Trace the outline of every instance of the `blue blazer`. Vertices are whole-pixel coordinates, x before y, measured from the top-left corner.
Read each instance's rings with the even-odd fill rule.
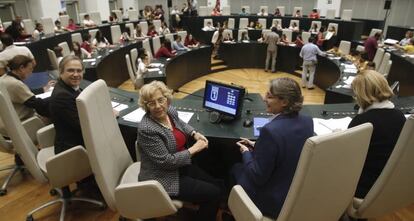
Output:
[[[232,169],[237,183],[241,185],[255,204],[264,215],[274,218],[278,216],[290,187],[305,140],[313,135],[313,122],[310,117],[301,115],[279,115],[261,129],[260,135],[257,140],[253,151],[247,151],[243,153],[243,164],[237,165]]]

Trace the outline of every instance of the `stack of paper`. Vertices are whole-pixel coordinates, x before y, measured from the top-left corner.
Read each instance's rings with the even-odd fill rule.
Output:
[[[345,66],[344,72],[349,73],[357,73],[358,71],[357,67],[353,64],[349,65],[344,65],[344,68]]]
[[[355,78],[355,76],[350,76],[343,82],[347,85],[351,85],[353,81]]]
[[[348,117],[344,117],[346,118],[333,119],[329,119],[313,118],[314,126],[314,130],[315,134],[320,135],[326,134],[347,129],[350,122],[351,122],[352,118]]]
[[[384,45],[385,44],[393,45],[398,43],[398,40],[391,39],[387,39],[384,41]]]
[[[49,90],[43,93],[35,95],[36,98],[39,98],[44,99],[50,97],[53,91],[54,87],[50,87]]]

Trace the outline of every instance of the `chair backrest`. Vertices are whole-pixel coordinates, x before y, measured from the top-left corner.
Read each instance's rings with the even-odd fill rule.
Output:
[[[112,10],[112,13],[113,11],[116,15],[119,21],[122,21],[123,16],[121,10]]]
[[[1,23],[3,24],[3,28],[6,29],[8,29],[6,28],[10,26],[12,22],[10,21],[5,22]]]
[[[134,73],[137,71],[137,67],[136,64],[138,56],[138,52],[137,48],[134,48],[130,50],[131,59],[132,69]]]
[[[13,146],[10,140],[6,140],[3,136],[3,135],[0,134],[0,152],[13,154],[14,153]],[[0,116],[0,120],[2,123],[1,118],[1,114]]]
[[[222,13],[220,14],[224,15],[228,15],[227,16],[231,14],[231,9],[229,5],[225,5],[227,6],[223,6],[222,9]]]
[[[348,21],[352,20],[353,13],[352,9],[344,9],[342,13],[341,19],[344,20]]]
[[[233,31],[229,29],[225,29],[223,32],[223,36],[225,36],[229,35],[232,40],[233,38]]]
[[[23,19],[24,28],[25,32],[29,34],[32,33],[33,33],[33,32],[35,28],[33,21],[30,19]]]
[[[242,8],[245,8],[245,12],[248,14],[252,13],[251,12],[250,10],[250,6],[246,5],[244,6],[240,7]]]
[[[334,9],[328,9],[326,10],[326,14],[325,18],[328,19],[335,19],[336,15],[336,10]]]
[[[21,122],[13,106],[6,88],[0,80],[0,117],[3,121],[4,127],[13,144],[16,153],[17,153],[24,163],[25,167],[36,180],[42,183],[48,182],[46,178],[38,165],[36,157],[38,153],[38,149],[37,148],[23,127]]]
[[[383,73],[382,74],[387,78],[389,74],[390,70],[392,66],[392,60],[389,60],[387,65]]]
[[[235,29],[235,19],[233,18],[229,18],[228,21],[228,28],[231,29]]]
[[[265,18],[259,18],[258,21],[261,25],[262,27],[262,29],[266,29],[267,27],[267,19]]]
[[[279,24],[281,28],[282,26],[282,19],[278,18],[274,18],[276,19],[272,19],[272,25],[271,25],[272,27],[275,23],[276,25],[276,21],[278,24],[278,26]]]
[[[247,35],[248,31],[246,30],[238,30],[238,41],[242,40],[241,39],[242,33],[246,33]]]
[[[179,31],[178,30],[177,35],[181,36],[182,41],[184,41],[187,35],[187,31]]]
[[[157,52],[152,52],[150,45],[149,39],[145,39],[142,43],[143,44],[143,48],[150,54],[148,54],[150,59],[151,60],[154,55],[154,53],[155,53]]]
[[[79,18],[79,22],[81,26],[85,25],[83,24],[84,16],[89,13],[80,13],[78,14]]]
[[[112,44],[114,44],[119,43],[121,36],[121,30],[119,25],[112,25],[111,28],[111,32]]]
[[[374,57],[373,61],[375,64],[375,69],[378,71],[380,69],[381,63],[382,60],[385,52],[383,48],[378,48]]]
[[[312,29],[315,23],[317,26],[317,31],[318,29],[318,32],[321,27],[322,26],[321,21],[312,21],[311,24],[310,29]]]
[[[247,28],[248,24],[248,18],[240,18],[239,23],[239,29],[242,29]]]
[[[300,21],[295,19],[291,19],[293,20],[290,20],[290,26],[294,27],[293,26],[293,23],[297,23],[296,24],[299,29],[300,25]]]
[[[91,12],[90,15],[91,20],[94,21],[96,25],[98,25],[102,24],[102,21],[100,12],[94,11],[96,12]]]
[[[356,47],[356,51],[363,52],[365,51],[365,47],[361,45],[359,45]]]
[[[57,45],[60,46],[62,49],[62,53],[63,57],[70,55],[71,52],[69,46],[66,41],[62,42]]]
[[[148,30],[148,23],[146,21],[142,21],[141,23],[140,21],[138,25],[142,28],[141,29],[142,33],[146,36],[147,36]]]
[[[129,55],[127,53],[125,56],[125,59],[127,67],[128,72],[130,79],[135,86],[135,79],[136,81],[135,73],[132,66],[133,65],[131,64],[135,62],[132,62]]]
[[[299,10],[301,15],[303,16],[303,8],[301,7],[294,7],[293,10],[292,15],[295,15],[297,13],[295,12]]]
[[[153,20],[153,25],[154,25],[157,32],[158,32],[159,28],[160,30],[161,24],[161,20]]]
[[[114,116],[108,88],[103,80],[97,80],[84,89],[77,98],[76,101],[83,136],[91,166],[93,172],[98,185],[104,197],[106,203],[112,210],[116,210],[114,195],[115,188],[117,187],[122,175],[128,166],[132,164],[132,160],[125,144],[117,122]]]
[[[384,74],[388,65],[388,61],[389,62],[391,57],[390,53],[386,52],[388,53],[385,53],[382,59],[380,65],[379,63],[379,67],[378,72]]]
[[[351,46],[351,42],[349,41],[342,40],[340,43],[339,48],[340,52],[341,50],[343,54],[348,55],[350,52]]]
[[[160,48],[161,46],[160,37],[158,36],[154,37],[153,36],[152,41],[153,48],[154,56]]]
[[[94,38],[95,40],[96,34],[99,29],[92,29],[87,32],[91,35],[90,41],[92,42],[93,40]]]
[[[138,12],[137,10],[128,10],[128,19],[131,21],[137,21],[139,19]]]
[[[54,51],[49,49],[47,49],[47,51],[49,59],[52,69],[53,70],[58,70],[58,64],[56,55]]]
[[[213,19],[209,18],[208,19],[204,19],[204,23],[203,27],[206,27],[208,22],[210,22],[210,23],[213,27],[214,23],[213,25]]]
[[[285,6],[279,6],[275,7],[278,8],[281,15],[281,16],[285,16]]]
[[[369,37],[371,37],[375,35],[376,33],[381,32],[382,34],[382,29],[380,29],[372,28],[370,32]]]
[[[126,23],[125,26],[129,31],[130,35],[129,33],[130,38],[132,38],[133,40],[134,36],[133,37],[134,29],[134,24],[132,23]]]
[[[329,23],[328,26],[328,30],[332,27],[336,28],[335,29],[335,34],[339,33],[338,32],[339,25],[336,23]]]
[[[259,11],[259,12],[263,11],[261,10],[264,9],[264,13],[267,14],[268,14],[268,6],[260,6]]]
[[[305,142],[289,191],[277,220],[282,221],[305,220],[338,220],[349,205],[352,199],[364,164],[369,145],[373,127],[369,122],[343,131],[321,136],[311,137]]]
[[[311,33],[309,32],[302,32],[302,39],[306,45],[306,43],[309,43],[309,38],[311,37]]]
[[[414,202],[414,177],[411,175],[414,167],[414,161],[412,160],[414,156],[414,135],[414,117],[412,114],[407,120],[401,132],[398,140],[391,155],[377,180],[363,200],[360,204],[356,211],[349,211],[351,216],[364,217],[380,217],[384,215],[406,206]]]
[[[82,44],[83,40],[82,41],[82,37],[80,33],[75,33],[71,34],[72,43],[73,42],[79,42],[77,43]]]
[[[59,20],[61,23],[62,27],[67,27],[69,23],[69,15],[61,15],[60,17],[59,15]]]
[[[43,17],[42,19],[41,17],[41,22],[43,26],[44,32],[45,34],[49,34],[54,33],[54,23],[52,18],[48,17]]]
[[[292,42],[292,33],[293,31],[289,29],[283,29],[282,34],[285,34],[287,38],[288,41],[291,42]]]
[[[164,37],[165,39],[169,39],[171,43],[172,42],[174,41],[174,34],[170,33],[168,35],[167,33]]]
[[[207,16],[209,15],[208,11],[207,6],[199,6],[199,8],[198,12],[199,16]]]

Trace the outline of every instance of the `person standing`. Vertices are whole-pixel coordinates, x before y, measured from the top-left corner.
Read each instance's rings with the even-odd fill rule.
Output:
[[[380,32],[376,32],[374,36],[368,38],[364,43],[365,50],[367,58],[367,60],[371,61],[374,59],[378,46],[378,42],[381,37],[382,33]]]
[[[310,37],[308,43],[303,46],[300,52],[300,57],[304,58],[303,59],[303,63],[302,82],[302,87],[304,88],[306,87],[310,90],[314,89],[314,85],[313,84],[315,72],[317,61],[317,56],[318,54],[322,56],[326,54],[320,50],[313,42],[315,41],[314,37]],[[309,72],[309,80],[307,80],[307,75]]]
[[[276,66],[277,48],[277,44],[279,40],[279,35],[275,32],[278,30],[274,27],[273,27],[271,32],[265,35],[264,43],[268,44],[267,48],[267,52],[265,70],[266,72],[269,71],[270,60],[272,60],[271,67],[272,74],[276,72]]]

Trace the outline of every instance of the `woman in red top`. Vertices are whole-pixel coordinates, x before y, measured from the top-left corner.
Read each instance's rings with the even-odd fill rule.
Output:
[[[92,53],[93,46],[92,46],[90,42],[91,36],[89,33],[85,33],[82,37],[83,37],[83,41],[81,45],[81,48],[85,49],[88,53]]]
[[[317,35],[317,40],[316,44],[320,47],[318,48],[322,48],[323,47],[324,39],[325,41],[324,37],[324,33],[325,29],[324,27],[321,27]]]
[[[162,42],[160,49],[156,52],[155,57],[155,58],[159,59],[157,58],[163,57],[170,58],[175,56],[175,52],[171,49],[171,43],[169,39],[165,39],[163,43]]]
[[[185,39],[184,46],[191,48],[195,48],[199,46],[199,42],[193,38],[192,34],[189,33],[186,37]]]
[[[73,19],[69,19],[68,26],[66,26],[66,29],[70,31],[73,31],[78,29],[78,26],[75,24]]]
[[[155,31],[155,27],[152,23],[148,28],[148,31],[147,36],[153,37],[158,36],[158,34],[156,30]]]

